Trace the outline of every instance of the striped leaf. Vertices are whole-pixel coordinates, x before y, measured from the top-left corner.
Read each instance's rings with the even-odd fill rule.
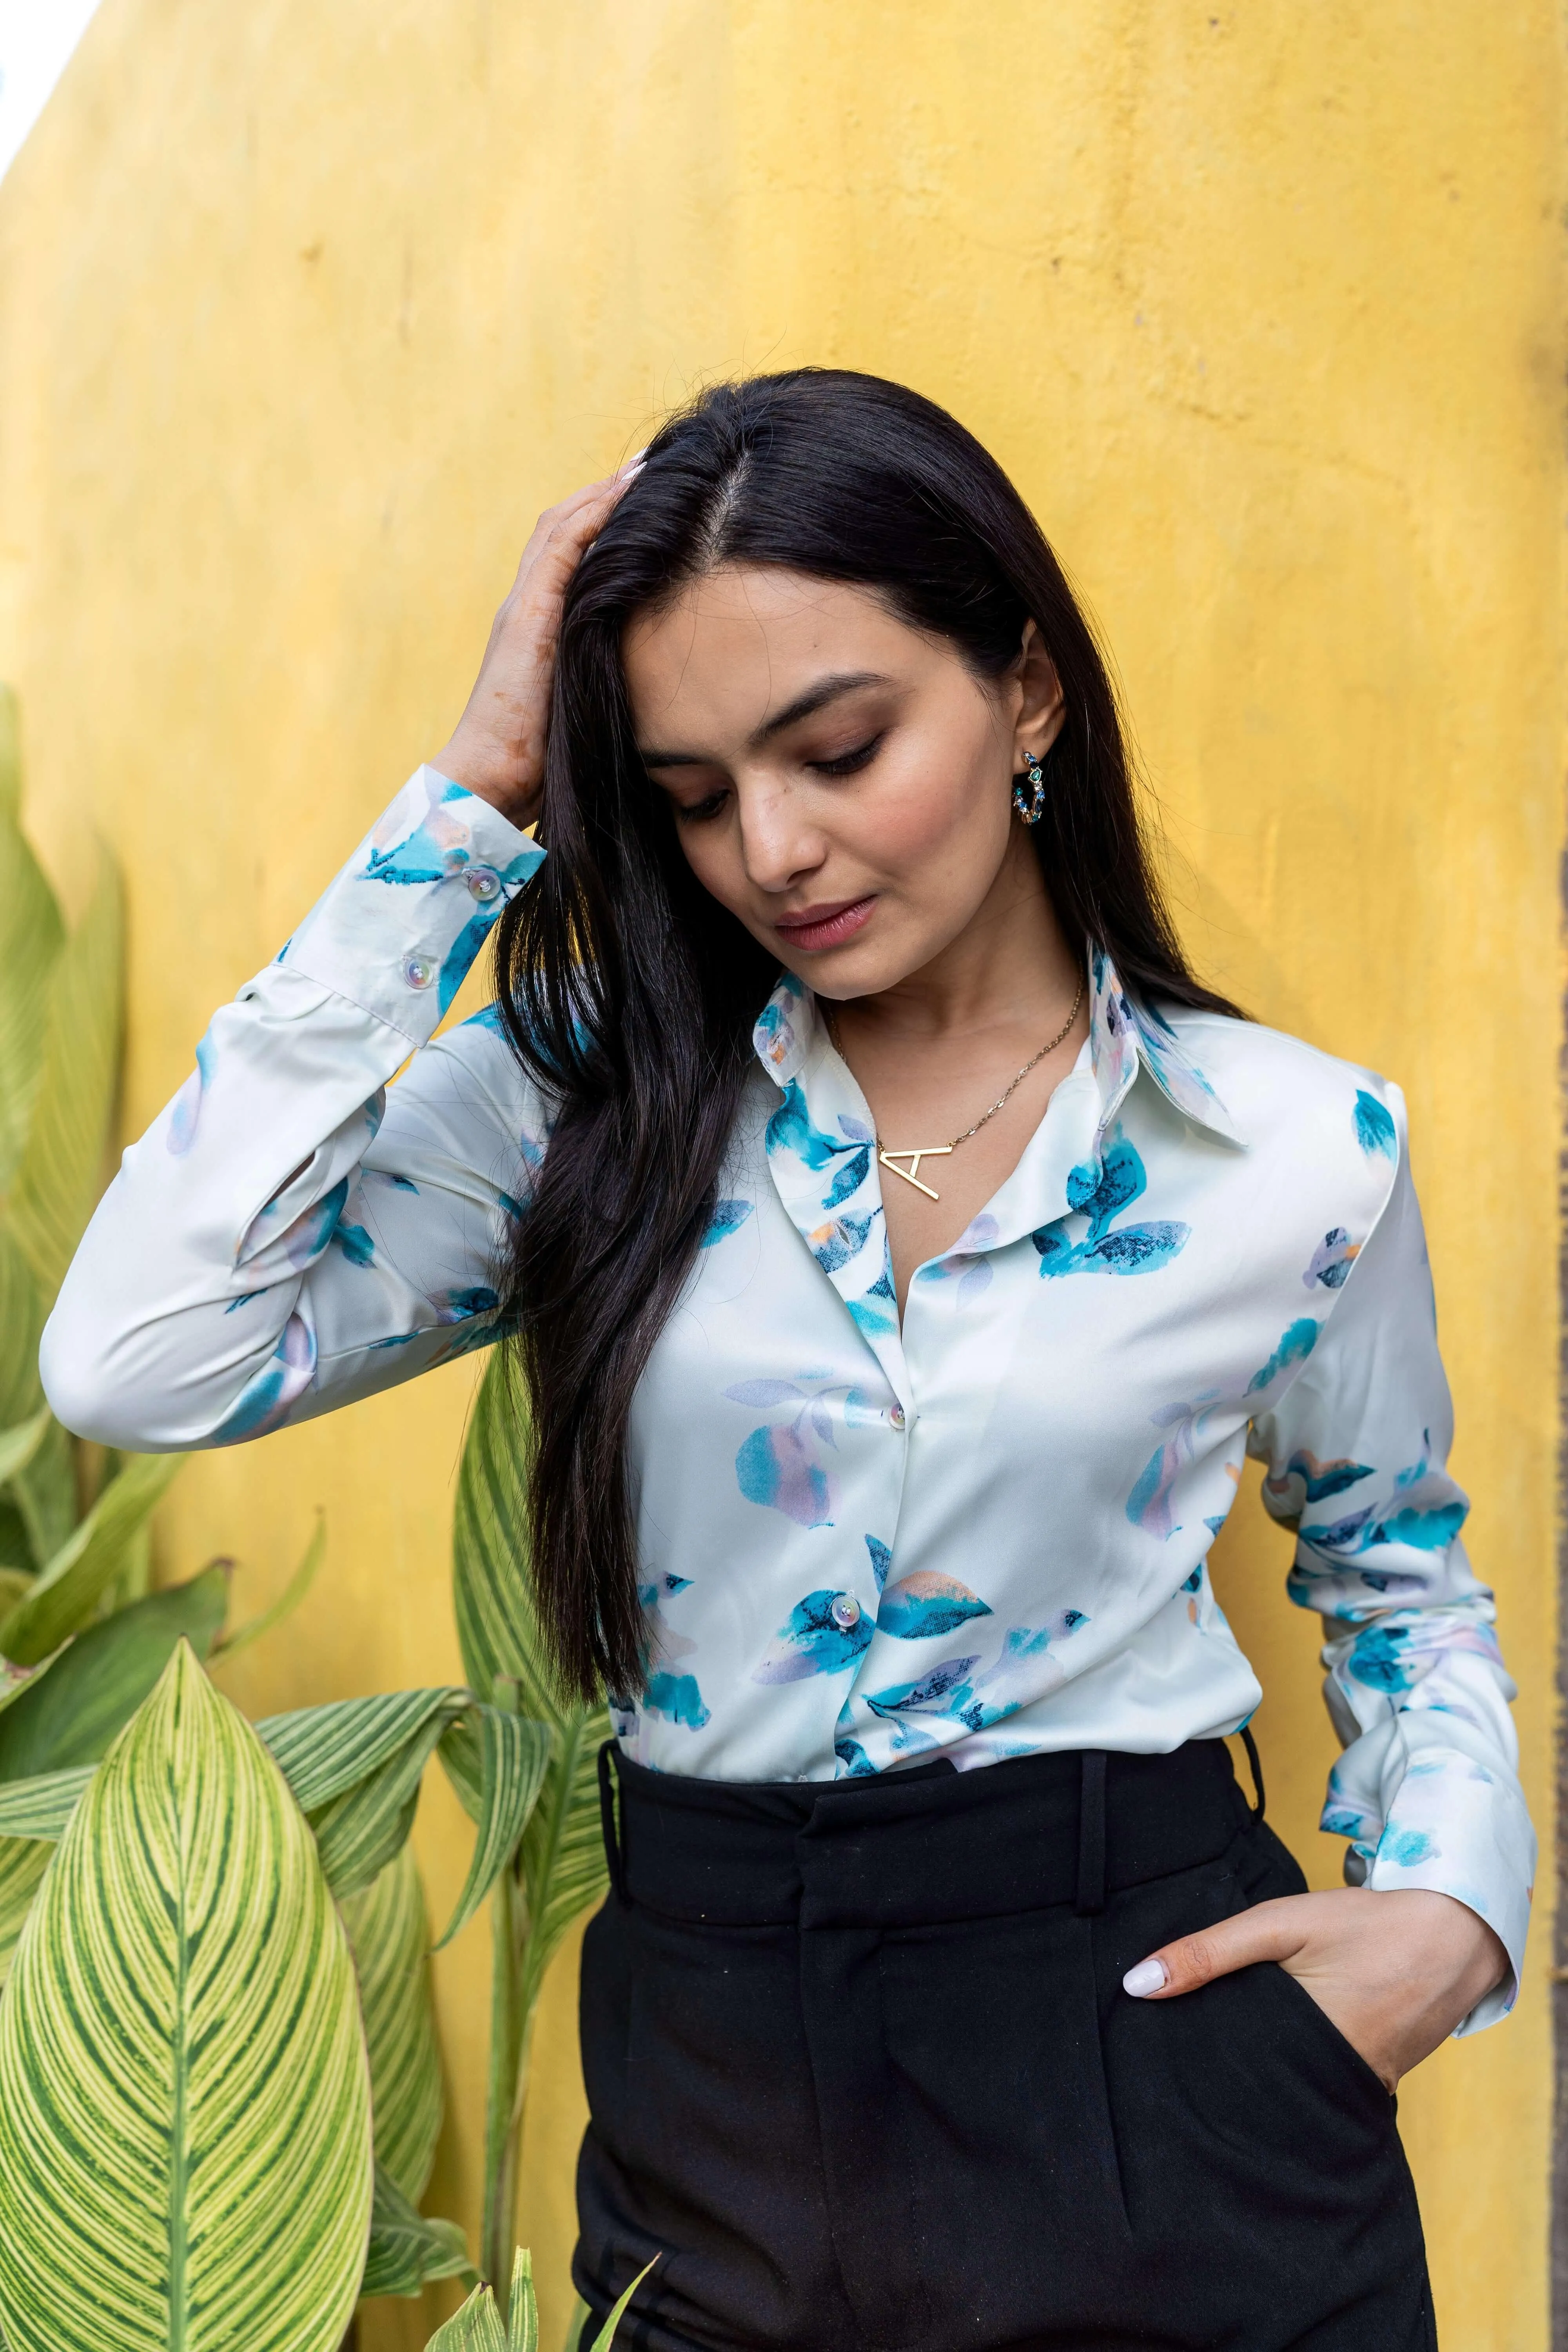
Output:
[[[510,2299],[510,2324],[504,2327],[489,2286],[478,2287],[459,2311],[430,2340],[426,2352],[537,2352],[539,2336],[538,2313],[531,2252],[519,2246],[514,2256]]]
[[[368,2078],[352,1960],[307,1829],[267,1751],[181,1643],[153,1694],[119,1738],[75,1816],[25,1928],[0,2010],[0,2312],[12,2352],[336,2352],[355,2302],[373,2192]]]
[[[442,1756],[459,1732],[469,1735],[477,1750],[478,1783],[477,1836],[468,1872],[451,1919],[435,1948],[439,1950],[458,1934],[479,1907],[515,1851],[538,1800],[551,1758],[553,1736],[549,1727],[483,1704],[476,1707],[442,1740]]]
[[[524,2011],[531,2010],[551,1958],[574,1919],[602,1898],[606,1882],[599,1815],[596,1754],[611,1732],[606,1710],[563,1702],[545,1659],[527,1581],[528,1532],[520,1464],[521,1445],[517,1403],[501,1367],[491,1365],[482,1382],[461,1465],[454,1525],[454,1582],[458,1633],[466,1671],[480,1697],[505,1704],[504,1684],[515,1684],[519,1711],[555,1733],[552,1758],[523,1838],[521,1862],[530,1925],[521,1989]]]
[[[0,1838],[57,1842],[65,1835],[80,1798],[94,1777],[96,1766],[87,1765],[0,1785]]]
[[[42,1402],[37,1369],[37,1353],[44,1318],[43,1302],[37,1284],[0,1207],[0,1423],[9,1427],[29,1417]]]
[[[98,1197],[117,1084],[121,1038],[123,928],[119,876],[106,851],[100,851],[93,897],[81,920],[61,947],[49,971],[39,1068],[26,1135],[8,1193],[7,1220],[47,1301],[52,1299]]]
[[[128,1456],[71,1537],[40,1572],[27,1596],[0,1623],[0,1653],[23,1664],[37,1662],[86,1622],[124,1564],[127,1550],[186,1457],[177,1454]]]
[[[52,1856],[49,1843],[0,1837],[0,1987],[7,1977],[18,1938]]]
[[[498,2312],[494,2296],[488,2284],[476,2288],[459,2310],[429,2338],[426,2352],[509,2352],[506,2331]]]
[[[602,1897],[606,1877],[599,1825],[596,1756],[610,1729],[607,1712],[564,1701],[546,1662],[529,1590],[527,1516],[521,1465],[526,1449],[518,1397],[502,1361],[490,1365],[481,1384],[460,1466],[454,1525],[454,1595],[460,1649],[470,1681],[481,1699],[547,1726],[553,1735],[551,1759],[525,1831],[516,1867],[498,1880],[494,1900],[491,2032],[488,2085],[481,2270],[494,2280],[514,2239],[517,2167],[534,2010],[550,1960],[574,1918]]]
[[[445,1727],[471,1704],[471,1695],[460,1686],[437,1686],[321,1705],[260,1720],[255,1728],[279,1762],[302,1810],[310,1814],[387,1764],[437,1715]]]
[[[43,1301],[36,1280],[0,1207],[0,1423],[10,1427],[32,1415],[42,1401],[37,1369],[37,1353],[44,1318]]]
[[[199,1658],[208,1654],[227,1607],[228,1573],[217,1564],[184,1583],[154,1593],[76,1635],[50,1666],[0,1713],[0,1784],[96,1761],[155,1685],[180,1638],[190,1640]]]
[[[65,936],[56,898],[20,827],[21,797],[16,702],[10,689],[0,686],[0,1193],[9,1186],[24,1149],[40,1075],[50,977]]]
[[[123,930],[119,877],[108,853],[100,850],[94,894],[81,920],[59,950],[49,972],[40,1066],[25,1142],[5,1203],[7,1221],[47,1301],[52,1300],[98,1198],[117,1084],[121,1041]]]
[[[453,2276],[473,2283],[477,2278],[461,2229],[456,2222],[423,2215],[378,2164],[375,2175],[369,2242],[361,2286],[363,2296],[412,2296],[429,2282]]]
[[[434,1709],[396,1753],[354,1787],[308,1814],[330,1888],[339,1899],[366,1888],[405,1843],[412,1828],[424,1770],[446,1727],[441,1713]]]
[[[341,1904],[356,1965],[371,2074],[374,2146],[377,2166],[416,2204],[427,2181],[442,2122],[444,2103],[428,1959],[429,1931],[424,1888],[411,1849],[406,1844],[369,1886]]]
[[[425,2352],[538,2352],[539,2325],[530,2252],[520,2247],[516,2253],[511,2280],[509,2323],[504,2328],[489,2285],[477,2288],[458,2312],[429,2338]],[[637,2289],[654,2266],[651,2262],[618,2299],[595,2341],[592,2352],[611,2352],[615,2335]]]

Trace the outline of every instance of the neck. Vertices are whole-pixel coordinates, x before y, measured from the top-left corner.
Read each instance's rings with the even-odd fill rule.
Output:
[[[837,1009],[849,1027],[892,1043],[928,1044],[978,1035],[1002,1028],[1049,1029],[1065,1015],[1085,971],[1082,943],[1068,944],[1056,918],[1032,845],[1021,829],[1014,829],[1006,856],[988,893],[963,930],[929,962],[881,992],[851,1000]]]

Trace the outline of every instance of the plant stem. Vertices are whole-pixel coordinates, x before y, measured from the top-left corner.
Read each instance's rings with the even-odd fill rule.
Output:
[[[480,2271],[492,2287],[505,2319],[515,2237],[518,2172],[517,2090],[523,2063],[527,2021],[523,2012],[523,1967],[527,1933],[527,1905],[515,1862],[502,1872],[491,1899],[492,1967],[490,2041],[485,2133],[485,2194],[481,2226]]]

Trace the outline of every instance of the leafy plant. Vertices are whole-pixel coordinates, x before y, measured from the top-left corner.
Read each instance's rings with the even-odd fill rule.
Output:
[[[330,1971],[341,1944],[354,2046],[366,2083],[363,2201],[353,2206],[344,2176],[311,2158],[309,2135],[258,2136],[218,2233],[236,2273],[261,2273],[298,2231],[336,2229],[331,2213],[353,2209],[354,2292],[410,2294],[433,2277],[475,2275],[457,2225],[422,2216],[405,2185],[428,2159],[430,2085],[403,2000],[419,1978],[388,1972],[371,2012],[387,2095],[371,2127],[375,2080],[347,1937],[332,1913],[337,1944],[315,1926],[317,1900],[361,1898],[357,1926],[391,1915],[415,1913],[423,1947],[423,1899],[395,1884],[426,1763],[438,1753],[477,1825],[473,1862],[447,1933],[456,1933],[509,1867],[539,1798],[550,1734],[452,1685],[307,1707],[250,1726],[207,1685],[190,1641],[181,1637],[155,1687],[114,1741],[107,1759],[0,1783],[0,1840],[59,1851],[36,1894],[0,2010],[0,2200],[8,2211],[0,2300],[11,2351],[195,2347],[336,2346],[348,2311],[319,2264],[310,2273],[319,2304],[292,2310],[295,2334],[272,2336],[239,2312],[247,2293],[220,2267],[202,2284],[199,2336],[186,2294],[198,2193],[180,2148],[216,2146],[179,2053],[199,2046],[213,2080],[229,2083],[235,2111],[269,2095],[245,2053],[263,2051],[273,2001],[291,2008],[300,2032],[312,2017],[300,1969]],[[150,2179],[148,2147],[166,2145],[163,2239],[148,2221],[131,2256],[134,2274],[97,2276],[85,2251],[73,2256],[50,2198],[26,2186],[46,2176],[73,2200],[97,2182],[96,2234],[124,2188],[125,2167]],[[160,2022],[145,2066],[165,2065],[169,2096],[150,2104],[135,2069],[117,2079],[107,2020],[123,2006]],[[310,1851],[306,1871],[260,1794],[273,1786]],[[279,2221],[279,2196],[313,2200],[311,2213]],[[62,2314],[79,2301],[88,2315],[72,2335]],[[124,2126],[124,2100],[142,2116],[142,2138]],[[287,1847],[293,1857],[281,1878],[266,1857]],[[79,2016],[78,1976],[89,1983],[85,2020]],[[200,1922],[180,1906],[205,1903]]]
[[[546,1969],[574,1920],[602,1897],[606,1881],[597,1784],[597,1751],[611,1731],[606,1711],[563,1705],[544,1661],[527,1582],[527,1524],[519,1460],[517,1402],[501,1366],[491,1365],[481,1385],[461,1464],[454,1525],[454,1580],[458,1630],[465,1671],[476,1694],[548,1727],[552,1741],[539,1797],[514,1859],[500,1874],[493,1897],[491,2037],[487,2100],[480,2273],[499,2285],[516,2231],[518,2153],[528,2088],[533,2020]]]
[[[372,2197],[370,2091],[353,1962],[311,1837],[276,1766],[242,1717],[207,1682],[185,1642],[83,1792],[23,1936],[0,2011],[0,2168],[8,2222],[0,2236],[0,2303],[11,2352],[182,2352],[196,2344],[307,2352],[337,2345],[358,2291]]]
[[[457,2225],[418,2212],[442,2119],[424,1894],[406,1843],[427,1760],[437,1753],[477,1827],[473,1859],[444,1943],[491,1897],[493,1962],[481,2272],[497,2288],[476,2294],[436,2344],[533,2347],[538,2331],[530,2269],[502,2273],[515,2237],[518,2154],[537,2002],[548,1965],[574,1921],[604,1893],[595,1760],[610,1727],[605,1711],[563,1706],[543,1662],[525,1575],[526,1533],[514,1402],[493,1369],[483,1382],[461,1470],[454,1538],[455,1598],[468,1688],[405,1693],[302,1710],[250,1727],[207,1685],[200,1666],[268,1632],[301,1598],[322,1558],[321,1528],[279,1601],[250,1624],[226,1632],[231,1563],[153,1592],[148,1522],[184,1457],[116,1455],[72,1438],[48,1411],[37,1376],[37,1339],[100,1187],[113,1115],[122,1023],[121,895],[113,863],[100,851],[87,910],[71,930],[21,829],[15,700],[0,686],[0,1986],[16,1968],[0,2005],[0,2191],[41,2175],[17,2200],[0,2267],[0,2296],[13,2350],[281,2345],[247,2299],[268,2263],[250,2225],[295,2188],[321,2209],[294,2211],[276,2242],[314,2249],[289,2264],[294,2348],[337,2343],[348,2293],[327,2251],[358,2214],[364,2294],[412,2294],[429,2278],[475,2276]],[[353,2034],[369,2078],[374,2157],[363,2175],[304,2169],[258,2105],[248,2142],[239,2105],[204,2140],[209,2084],[250,2101],[242,2042],[304,1952],[322,1974],[316,2028],[336,2050],[338,1990],[358,1983]],[[190,1905],[211,1898],[221,1879],[232,1968],[200,1980]],[[105,2056],[113,1993],[132,1994],[131,1969],[151,1970],[119,2084]],[[244,2194],[216,2232],[198,2224],[202,2197],[241,2142]],[[130,2255],[107,2221],[128,2162],[140,2168],[126,2192],[141,2239]],[[209,2000],[201,2079],[187,2067],[197,1992]],[[137,2065],[159,2076],[174,2105],[139,2105]],[[55,2195],[81,2200],[68,2229],[52,2208]],[[45,2153],[68,2124],[69,2162]],[[165,2236],[150,2216],[168,2185]],[[64,2058],[61,2020],[85,2042]]]
[[[478,2286],[459,2311],[428,2340],[426,2352],[538,2352],[539,2326],[531,2254],[520,2246],[514,2255],[507,2320],[504,2325],[489,2286]],[[610,2352],[616,2332],[637,2287],[654,2266],[651,2263],[631,2284],[615,2305],[593,2346],[592,2352]]]

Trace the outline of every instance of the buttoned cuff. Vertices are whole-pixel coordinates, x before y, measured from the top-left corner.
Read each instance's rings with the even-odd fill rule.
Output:
[[[1517,1997],[1529,1922],[1536,1853],[1535,1836],[1519,1781],[1502,1764],[1492,1740],[1453,1711],[1407,1709],[1356,1743],[1336,1765],[1322,1828],[1344,1834],[1358,1815],[1346,1870],[1346,1878],[1379,1892],[1419,1888],[1443,1893],[1468,1906],[1495,1931],[1509,1956],[1510,1972],[1455,2029],[1460,2035],[1479,2031],[1507,2015]],[[1381,1787],[1374,1795],[1369,1765]]]
[[[417,770],[281,950],[276,961],[351,1001],[418,1045],[429,1041],[504,908],[543,862],[544,853],[488,802],[424,765]]]

